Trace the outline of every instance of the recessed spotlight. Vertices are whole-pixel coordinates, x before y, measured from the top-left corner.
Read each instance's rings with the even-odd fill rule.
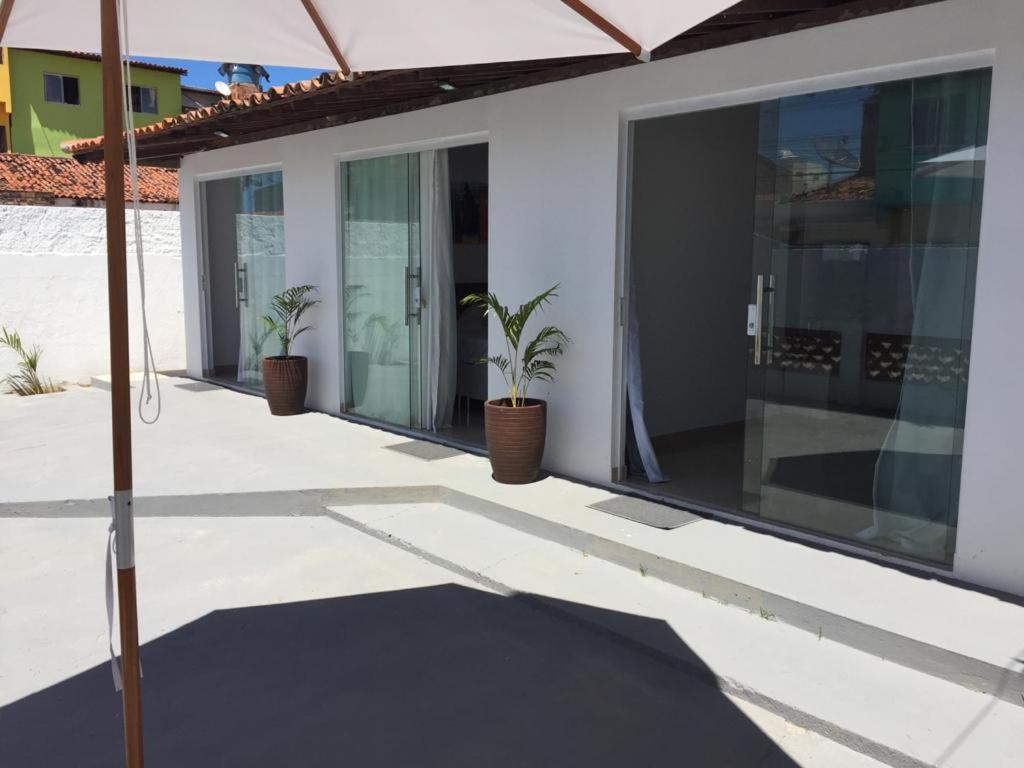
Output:
[[[216,130],[212,132],[216,136],[224,139],[229,138],[229,134],[224,131],[220,130]]]
[[[443,91],[448,92],[455,90],[456,86],[450,82],[446,81],[438,81],[437,84],[438,88]]]

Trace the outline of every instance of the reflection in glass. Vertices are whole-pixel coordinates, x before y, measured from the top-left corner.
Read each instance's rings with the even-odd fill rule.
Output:
[[[207,370],[208,375],[255,389],[263,389],[261,358],[281,352],[276,338],[267,331],[262,316],[270,312],[272,297],[285,288],[284,202],[282,172],[271,172],[210,181],[203,184],[204,217],[209,283],[207,326],[210,336]]]
[[[773,290],[768,299],[763,423],[761,516],[931,560],[951,559],[955,532],[988,109],[989,73],[984,70],[793,97],[761,105],[758,189],[769,194],[755,222],[755,239],[770,249]]]
[[[357,414],[403,426],[419,425],[419,345],[415,343],[418,319],[411,311],[412,291],[417,280],[420,256],[419,154],[404,154],[342,163],[343,210],[343,274],[344,334],[347,410]]]
[[[988,69],[813,93],[747,105],[637,121],[632,130],[629,248],[630,297],[627,369],[629,482],[700,507],[738,512],[929,562],[950,563],[954,553],[991,75]],[[642,437],[654,448],[657,465],[638,450]]]

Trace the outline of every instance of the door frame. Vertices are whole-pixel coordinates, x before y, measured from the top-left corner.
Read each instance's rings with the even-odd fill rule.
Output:
[[[345,268],[343,227],[345,202],[342,167],[347,162],[415,153],[419,155],[426,151],[484,144],[488,145],[488,187],[491,181],[490,133],[483,131],[431,139],[419,140],[335,153],[331,156],[334,167],[336,241],[337,245],[337,283],[339,336],[338,359],[339,378],[336,392],[339,404],[338,412],[346,417],[360,422],[422,437],[429,436],[446,445],[463,446],[440,437],[436,432],[419,427],[405,427],[347,412],[348,395],[345,344],[345,309],[344,302]],[[421,221],[420,288],[431,267],[422,245],[429,232]],[[419,404],[421,413],[426,404],[427,395],[421,374]],[[425,340],[421,332],[419,336],[419,357],[421,366],[425,359],[424,352]],[[422,212],[424,186],[427,182],[420,173],[420,203]],[[465,446],[477,450],[479,446]]]
[[[633,495],[758,529],[783,533],[787,536],[831,549],[898,565],[912,564],[916,569],[947,575],[954,565],[937,564],[873,549],[744,514],[711,507],[623,484],[626,477],[625,460],[628,411],[625,373],[628,356],[628,326],[631,310],[629,298],[631,256],[630,252],[634,135],[634,126],[638,121],[753,104],[774,99],[895,80],[917,78],[985,68],[995,68],[995,51],[988,49],[977,51],[813,77],[629,108],[619,111],[615,287],[616,306],[612,362],[611,486]]]

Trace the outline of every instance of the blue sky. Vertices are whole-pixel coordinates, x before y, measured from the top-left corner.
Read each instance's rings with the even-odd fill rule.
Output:
[[[138,60],[164,65],[183,68],[188,70],[188,74],[182,78],[182,84],[211,89],[216,81],[226,79],[217,72],[220,62],[144,57],[138,57]],[[276,86],[300,80],[308,79],[320,74],[321,70],[281,67],[265,66],[270,76],[270,84]]]

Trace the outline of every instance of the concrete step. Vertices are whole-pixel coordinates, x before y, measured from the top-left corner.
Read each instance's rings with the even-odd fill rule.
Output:
[[[494,589],[526,593],[540,606],[608,630],[683,669],[711,680],[726,692],[752,702],[868,756],[894,766],[944,766],[968,768],[1019,767],[1024,753],[1024,708],[850,646],[780,621],[765,607],[743,612],[691,589],[682,589],[637,569],[630,569],[443,502],[391,503],[330,506],[329,513],[339,521],[422,554]]]
[[[672,531],[659,530],[586,507],[608,493],[561,481],[514,487],[479,481],[458,464],[484,461],[473,456],[450,461],[448,466],[460,476],[450,487],[437,486],[433,498],[517,529],[590,554],[747,611],[770,614],[780,622],[997,698],[1024,707],[1024,608],[1019,599],[966,589],[942,578],[807,545],[715,520],[703,519]],[[352,488],[331,493],[341,504],[384,501],[381,488]],[[387,488],[387,502],[403,501],[402,488]],[[410,488],[405,501],[424,501],[422,488]]]

